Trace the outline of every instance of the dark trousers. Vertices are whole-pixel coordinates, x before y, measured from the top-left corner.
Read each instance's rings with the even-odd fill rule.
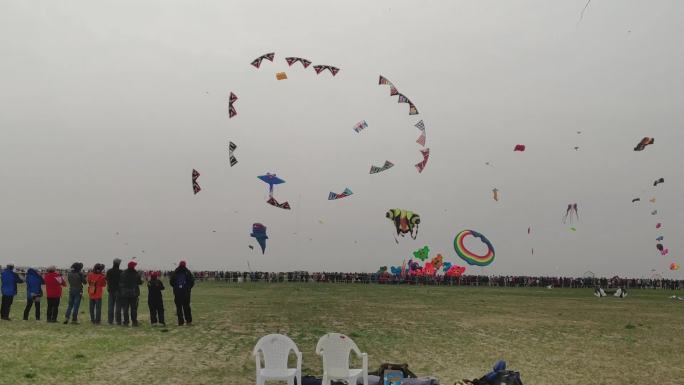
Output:
[[[29,314],[32,307],[35,301],[35,318],[36,320],[40,320],[40,303],[39,301],[29,300],[27,298],[27,301],[26,306],[24,310],[24,314],[23,318],[24,320],[28,320]]]
[[[116,318],[117,324],[121,324],[121,316],[123,316],[123,324],[128,326],[129,322],[129,314],[130,316],[130,320],[134,325],[138,323],[137,316],[138,301],[138,297],[129,298],[119,297],[116,304],[117,312]]]
[[[176,306],[176,311],[178,319],[178,324],[181,325],[187,322],[188,323],[192,323],[192,317],[190,305],[191,294],[190,290],[174,290],[174,302]]]
[[[149,300],[148,305],[150,313],[150,320],[151,324],[157,324],[155,323],[165,324],[164,311],[163,302],[160,298],[159,300]]]
[[[117,308],[116,304],[118,297],[117,291],[113,290],[108,292],[108,324],[112,324],[116,318],[116,322],[120,324],[121,322],[121,308]],[[116,317],[114,316],[116,311]]]
[[[47,298],[47,312],[46,317],[48,322],[56,322],[57,320],[59,304],[60,304],[60,298]]]
[[[5,319],[9,319],[10,309],[13,302],[14,296],[9,296],[3,295],[0,307],[0,318]]]
[[[102,300],[100,299],[90,299],[89,302],[89,310],[91,322],[96,323],[100,323],[101,321],[101,316]]]

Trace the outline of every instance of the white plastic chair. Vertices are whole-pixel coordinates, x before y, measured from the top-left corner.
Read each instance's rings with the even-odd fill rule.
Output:
[[[279,334],[271,334],[263,337],[256,343],[253,353],[256,363],[256,381],[257,385],[264,385],[267,380],[287,381],[288,385],[294,385],[294,380],[296,376],[298,385],[301,385],[301,376],[302,354],[294,342],[289,337]],[[297,358],[296,368],[288,368],[288,360],[290,352],[294,352]],[[261,361],[263,357],[264,367],[261,367]]]
[[[355,385],[359,376],[363,377],[363,385],[368,385],[368,358],[366,353],[362,353],[354,342],[348,337],[342,334],[336,333],[328,333],[319,339],[316,349],[316,354],[322,356],[323,364],[323,374],[322,385],[330,385],[331,380],[344,380],[351,385]],[[350,369],[349,364],[350,354],[352,351],[358,356],[362,358],[362,369]]]

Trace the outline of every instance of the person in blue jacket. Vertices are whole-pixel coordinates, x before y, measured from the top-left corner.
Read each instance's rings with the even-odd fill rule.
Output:
[[[24,282],[14,270],[14,263],[8,263],[0,276],[2,297],[0,308],[0,319],[9,321],[10,310],[14,297],[17,293],[17,284]]]
[[[35,319],[40,321],[40,300],[43,295],[42,285],[44,285],[43,277],[33,268],[28,268],[25,279],[26,283],[27,296],[26,305],[24,312],[23,319],[28,321],[29,314],[32,307],[35,303]]]

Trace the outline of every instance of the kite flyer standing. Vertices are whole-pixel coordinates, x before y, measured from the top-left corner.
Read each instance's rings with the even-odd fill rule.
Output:
[[[106,276],[108,295],[108,324],[112,325],[115,319],[117,320],[117,324],[121,325],[121,308],[117,304],[118,293],[121,271],[120,269],[121,259],[115,258],[111,269],[106,272]],[[116,318],[115,316],[115,310],[116,312]]]
[[[180,261],[178,266],[171,275],[170,280],[170,284],[173,288],[174,299],[178,320],[178,325],[181,326],[185,324],[189,326],[192,324],[192,317],[190,305],[191,295],[191,290],[194,285],[194,275],[187,269],[185,261]]]

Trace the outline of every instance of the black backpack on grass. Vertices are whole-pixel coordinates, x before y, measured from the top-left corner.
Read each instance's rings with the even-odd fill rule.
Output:
[[[512,371],[508,370],[502,370],[495,373],[494,376],[485,376],[479,379],[473,381],[473,385],[523,385],[519,372]]]
[[[401,371],[404,378],[417,378],[417,376],[408,368],[408,364],[404,363],[405,364],[398,364],[384,363],[375,371],[367,373],[370,375],[375,375],[383,379],[385,371],[394,370]]]
[[[519,372],[506,370],[506,361],[500,360],[494,364],[493,370],[482,377],[471,381],[467,380],[463,380],[454,384],[455,385],[523,385]]]

